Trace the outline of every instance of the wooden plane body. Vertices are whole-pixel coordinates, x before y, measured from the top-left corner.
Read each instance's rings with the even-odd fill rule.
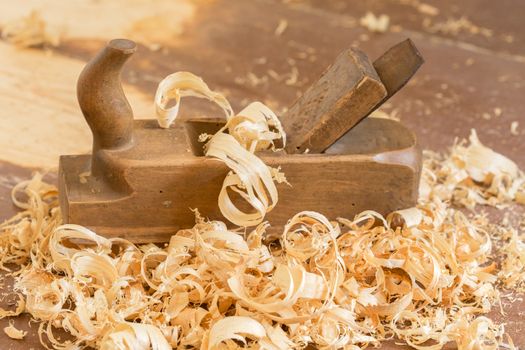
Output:
[[[101,150],[95,154],[96,160],[105,170],[102,176],[90,175],[91,155],[61,156],[59,172],[59,193],[64,222],[81,224],[107,237],[122,237],[137,242],[165,242],[179,229],[192,227],[195,223],[195,215],[191,209],[197,209],[205,217],[226,221],[221,215],[217,205],[217,199],[225,176],[229,170],[223,163],[212,158],[194,155],[182,128],[160,129],[155,120],[137,120],[134,125],[133,140],[130,147],[111,151]],[[290,184],[278,184],[279,202],[266,218],[270,222],[272,231],[281,231],[288,219],[303,209],[317,211],[331,218],[344,217],[351,218],[361,211],[371,209],[386,214],[394,210],[412,206],[416,203],[421,165],[421,153],[414,134],[397,121],[377,118],[367,118],[334,144],[323,154],[265,154],[260,156],[267,165],[281,168]],[[190,127],[198,130],[200,126],[196,123]]]

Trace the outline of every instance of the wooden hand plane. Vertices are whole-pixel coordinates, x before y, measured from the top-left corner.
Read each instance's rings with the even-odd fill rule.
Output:
[[[229,170],[223,163],[202,155],[202,144],[197,141],[199,134],[218,130],[225,122],[211,118],[186,121],[185,127],[160,128],[155,120],[134,120],[132,110],[122,90],[120,75],[123,65],[136,50],[135,42],[123,39],[112,40],[85,68],[78,79],[77,91],[80,108],[93,134],[93,149],[90,155],[65,155],[60,157],[59,174],[60,204],[64,222],[83,225],[106,237],[123,237],[135,242],[165,242],[179,229],[193,227],[196,218],[191,209],[197,208],[204,217],[225,221],[217,207],[217,199],[224,179]],[[332,66],[297,100],[281,119],[291,143],[286,152],[259,155],[268,166],[281,167],[290,185],[278,184],[279,203],[266,217],[273,230],[281,230],[291,216],[302,210],[318,211],[330,218],[350,217],[364,210],[374,210],[384,214],[416,204],[421,166],[421,153],[414,134],[394,119],[364,118],[406,83],[423,62],[413,43],[409,40],[395,46],[372,64],[360,50],[350,49],[340,55]]]

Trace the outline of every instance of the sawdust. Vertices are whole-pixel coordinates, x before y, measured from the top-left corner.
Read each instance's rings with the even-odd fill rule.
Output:
[[[480,35],[487,38],[491,38],[493,34],[493,30],[483,27],[479,26],[470,21],[467,17],[463,16],[459,18],[450,18],[443,22],[433,22],[431,18],[427,17],[423,20],[423,26],[428,32],[433,33],[439,33],[449,35],[457,36],[463,33],[474,35]]]
[[[374,118],[378,118],[389,119],[393,120],[400,121],[398,110],[395,109],[389,112],[387,112],[381,109],[377,109],[370,114],[369,117]]]
[[[382,33],[386,32],[388,30],[390,22],[390,18],[387,14],[382,14],[377,16],[371,12],[367,12],[360,20],[360,24],[371,32]]]

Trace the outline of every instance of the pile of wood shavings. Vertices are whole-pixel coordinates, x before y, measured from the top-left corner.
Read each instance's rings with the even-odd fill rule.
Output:
[[[472,130],[469,139],[470,143],[467,147],[465,139],[454,145],[450,154],[446,157],[432,152],[426,152],[426,157],[420,189],[420,200],[427,200],[438,199],[442,201],[452,201],[454,204],[472,209],[479,204],[488,205],[503,208],[514,202],[525,204],[525,177],[523,173],[513,161],[483,145],[478,138],[476,131]]]
[[[523,175],[510,160],[485,147],[473,136],[469,145],[457,143],[448,157],[426,159],[422,182],[422,198],[417,207],[391,213],[386,218],[373,211],[366,211],[353,218],[330,220],[317,212],[301,212],[290,219],[279,240],[266,235],[267,222],[262,222],[250,230],[230,231],[223,222],[205,220],[196,211],[196,226],[178,231],[164,248],[149,244],[137,246],[121,238],[107,239],[81,226],[61,224],[56,188],[43,182],[40,174],[13,189],[13,202],[24,211],[0,225],[1,264],[19,264],[14,288],[21,294],[17,310],[2,312],[3,317],[27,312],[40,322],[41,341],[56,349],[76,349],[90,346],[102,349],[160,349],[183,348],[218,349],[299,349],[311,344],[321,349],[359,349],[391,339],[400,339],[417,349],[441,349],[447,342],[454,342],[459,350],[478,349],[515,348],[502,327],[484,316],[499,299],[498,285],[502,280],[492,255],[492,239],[483,223],[473,220],[449,204],[451,200],[461,205],[461,197],[491,205],[518,200],[523,189]],[[264,107],[257,105],[249,113],[227,114],[228,126],[211,137],[206,150],[214,149],[213,142],[230,136],[254,157],[258,146],[272,147],[275,136],[260,124],[276,122],[271,118],[255,118]],[[189,93],[224,102],[193,76],[183,75],[171,82],[174,97],[181,96],[182,87],[201,86]],[[523,241],[516,235],[508,244],[518,247],[507,258],[524,260]],[[164,108],[167,104],[167,89],[159,94],[161,116],[175,119],[176,115]],[[523,274],[523,266],[506,270],[504,261],[505,278],[519,280]],[[232,170],[231,176],[244,176],[249,170],[237,168],[238,164],[228,164]],[[55,334],[58,327],[71,335],[72,340],[62,340]],[[244,199],[253,200],[252,193],[247,193]],[[253,142],[260,137],[264,143]],[[249,134],[260,135],[246,139]],[[239,191],[248,189],[239,185]]]
[[[302,212],[293,217],[287,225],[279,242],[265,242],[265,223],[246,234],[228,231],[223,223],[206,221],[197,215],[197,223],[193,228],[177,232],[164,249],[153,245],[136,246],[122,239],[106,239],[80,226],[61,225],[56,190],[37,176],[15,188],[14,198],[26,193],[28,202],[16,202],[24,211],[2,225],[2,263],[18,262],[22,267],[17,273],[16,289],[24,295],[21,309],[41,321],[39,334],[56,349],[91,347],[106,349],[166,349],[186,346],[205,349],[237,348],[268,349],[302,348],[307,344],[314,344],[320,348],[359,348],[395,337],[419,349],[440,349],[446,342],[455,341],[459,349],[490,349],[503,342],[504,329],[483,316],[497,299],[495,265],[490,263],[491,239],[460,212],[437,201],[395,213],[385,219],[375,212],[363,212],[352,220],[342,219],[332,222],[318,213]],[[59,341],[53,332],[56,327],[62,328],[74,337],[73,343]],[[434,345],[420,345],[434,339]]]

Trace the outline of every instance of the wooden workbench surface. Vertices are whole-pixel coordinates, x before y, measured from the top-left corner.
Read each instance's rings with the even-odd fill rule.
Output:
[[[226,93],[236,112],[251,101],[260,100],[278,112],[284,110],[331,63],[338,53],[351,45],[359,46],[374,59],[387,48],[407,37],[412,38],[427,61],[413,80],[381,109],[400,118],[402,122],[416,132],[424,148],[441,151],[452,145],[456,137],[467,137],[471,128],[476,128],[482,142],[511,158],[524,170],[525,101],[525,32],[523,28],[525,1],[511,0],[494,2],[489,0],[441,1],[424,0],[435,9],[421,7],[422,1],[394,0],[347,1],[207,0],[160,0],[153,5],[141,0],[103,2],[83,0],[79,2],[39,1],[33,0],[12,6],[9,1],[0,1],[0,27],[7,21],[38,9],[48,25],[63,32],[61,46],[52,50],[20,50],[0,40],[0,206],[0,220],[16,212],[9,199],[10,187],[29,176],[34,168],[57,169],[57,155],[88,152],[91,146],[90,134],[77,106],[75,90],[76,79],[84,64],[112,37],[126,37],[137,41],[141,45],[124,73],[125,89],[138,117],[153,117],[153,95],[159,81],[172,71],[187,70],[203,77],[211,88]],[[525,346],[524,301],[518,301],[513,304],[504,304],[507,315],[491,314],[498,320],[505,323],[516,345]],[[11,340],[0,331],[0,349],[40,349],[36,324],[31,323],[29,335],[22,341]],[[372,33],[358,24],[365,11],[389,15],[391,23],[386,33]],[[183,116],[212,115],[219,112],[200,100],[185,100],[182,109]],[[28,329],[28,316],[14,319],[17,326]],[[523,215],[523,208],[514,207],[513,216]],[[517,134],[510,131],[512,122],[518,122]],[[382,349],[403,349],[393,344],[384,345]],[[0,320],[0,330],[9,320]],[[283,33],[275,32],[280,22]],[[3,292],[10,292],[8,282]],[[495,212],[495,220],[503,215]],[[9,304],[9,296],[2,303]]]

